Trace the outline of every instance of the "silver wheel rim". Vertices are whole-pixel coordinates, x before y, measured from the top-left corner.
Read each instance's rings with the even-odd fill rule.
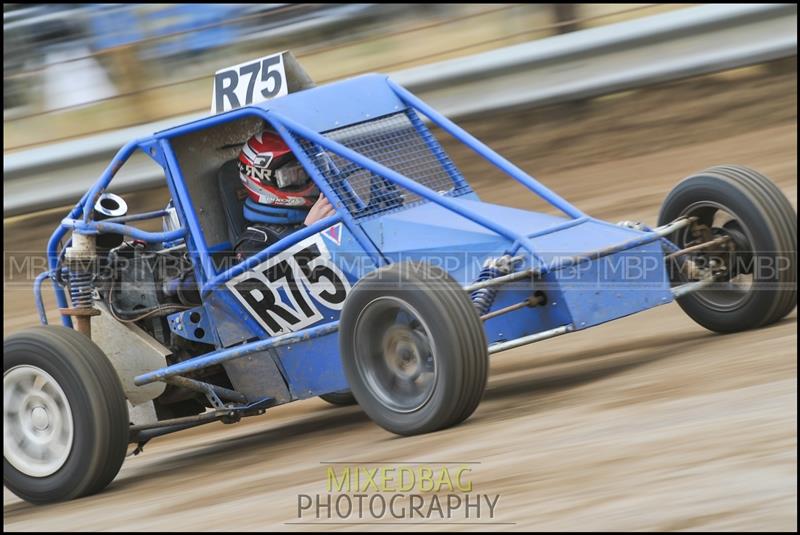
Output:
[[[51,375],[37,367],[29,365],[20,365],[12,368],[4,373],[4,457],[14,468],[31,477],[46,477],[55,473],[62,467],[68,458],[72,449],[74,429],[71,409],[64,391]]]
[[[401,299],[386,296],[375,299],[366,305],[357,318],[354,333],[356,342],[355,361],[358,372],[370,392],[386,406],[397,412],[406,413],[418,410],[426,404],[433,394],[438,373],[436,362],[436,349],[431,338],[430,330],[416,309]]]
[[[738,275],[728,280],[717,282],[711,288],[694,293],[694,298],[700,301],[708,308],[721,312],[725,312],[738,309],[748,300],[752,298],[755,281],[752,275]],[[711,201],[694,202],[681,212],[681,216],[694,216],[699,217],[701,222],[713,229],[722,227],[723,223],[736,222],[739,226],[747,241],[752,252],[754,241],[750,229],[738,215],[727,207],[719,203]],[[686,245],[690,239],[688,227],[680,232],[678,245],[682,247]]]

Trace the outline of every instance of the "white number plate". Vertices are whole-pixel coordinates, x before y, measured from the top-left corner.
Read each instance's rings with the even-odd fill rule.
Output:
[[[318,233],[302,241],[254,268],[228,281],[226,285],[236,298],[271,336],[305,328],[325,319],[317,304],[332,310],[341,310],[351,287],[345,275],[333,262],[329,251]]]
[[[243,63],[217,71],[214,77],[211,112],[218,113],[289,94],[283,57],[285,52],[276,54]]]

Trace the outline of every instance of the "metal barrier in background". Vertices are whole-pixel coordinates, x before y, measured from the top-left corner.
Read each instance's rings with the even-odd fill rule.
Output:
[[[528,107],[590,97],[680,78],[725,70],[797,55],[797,5],[758,4],[754,5],[707,5],[566,34],[392,73],[392,78],[450,117],[457,118],[523,106]],[[205,115],[195,114],[9,154],[4,157],[4,217],[61,205],[80,197],[94,181],[119,147],[131,139]],[[115,191],[122,192],[157,186],[162,183],[161,170],[143,157],[128,162],[117,180]]]

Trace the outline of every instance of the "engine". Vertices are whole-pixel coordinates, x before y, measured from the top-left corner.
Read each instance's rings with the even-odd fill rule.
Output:
[[[98,250],[98,261],[101,265],[95,283],[97,294],[117,321],[138,326],[171,351],[168,363],[173,364],[213,350],[213,346],[185,339],[171,332],[167,317],[172,314],[198,306],[201,302],[195,279],[193,264],[183,244],[161,250],[146,243],[134,240],[124,242],[106,252]],[[159,419],[186,416],[202,412],[207,405],[206,398],[196,392],[168,385],[166,391],[153,402]],[[219,384],[227,384],[228,380],[221,367],[211,367],[194,377],[211,380]]]
[[[183,246],[157,250],[142,242],[133,241],[123,243],[108,252],[106,257],[107,269],[100,270],[103,276],[97,283],[98,290],[116,319],[125,323],[135,323],[164,345],[174,350],[178,348],[167,324],[167,315],[200,305],[200,298],[194,276],[193,266]]]

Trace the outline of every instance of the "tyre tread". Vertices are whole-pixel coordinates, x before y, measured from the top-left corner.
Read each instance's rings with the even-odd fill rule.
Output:
[[[797,219],[790,202],[777,186],[765,176],[747,167],[730,164],[711,167],[680,182],[665,199],[659,215],[659,225],[667,224],[675,212],[676,204],[680,197],[695,187],[712,187],[714,181],[733,189],[755,209],[757,217],[767,229],[768,236],[762,236],[762,240],[770,243],[775,252],[790,253],[792,263],[796,265]],[[713,316],[718,313],[695,306],[691,295],[679,299],[678,303],[699,323],[710,329],[721,332],[728,332],[764,326],[777,322],[791,312],[797,305],[797,273],[794,265],[789,269],[781,270],[777,281],[783,288],[769,291],[772,298],[768,302],[761,297],[759,307],[751,306],[753,310],[758,307],[757,313],[748,314],[747,323],[740,321],[724,321]]]

